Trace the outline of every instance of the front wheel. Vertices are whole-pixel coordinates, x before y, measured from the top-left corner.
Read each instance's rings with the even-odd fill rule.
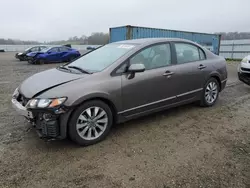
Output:
[[[210,78],[205,85],[205,86],[202,93],[200,104],[202,106],[208,107],[213,106],[216,102],[218,98],[220,89],[220,86],[218,82],[215,78]]]
[[[89,101],[78,107],[73,113],[71,118],[69,122],[69,134],[70,138],[78,144],[80,145],[84,145],[85,146],[94,144],[104,139],[108,134],[113,123],[113,115],[111,110],[109,106],[105,103],[99,100],[92,100],[94,101]]]
[[[38,59],[37,62],[37,64],[41,64],[39,65],[45,64],[45,59]]]

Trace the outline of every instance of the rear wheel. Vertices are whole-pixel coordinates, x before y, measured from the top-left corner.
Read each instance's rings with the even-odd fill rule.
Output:
[[[85,146],[94,144],[101,141],[102,140],[107,136],[113,123],[113,115],[111,110],[109,106],[103,102],[99,100],[92,100],[94,101],[89,101],[78,107],[74,112],[70,120],[69,125],[69,134],[70,138],[78,144],[81,145],[85,145]]]
[[[218,98],[220,89],[220,86],[218,82],[215,78],[210,78],[205,85],[205,86],[202,93],[200,104],[202,106],[208,107],[213,106],[216,102]]]

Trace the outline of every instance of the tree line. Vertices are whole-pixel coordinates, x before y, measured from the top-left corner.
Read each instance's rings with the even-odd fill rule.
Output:
[[[92,45],[100,45],[107,44],[109,41],[109,34],[100,32],[96,32],[94,33],[93,33],[89,36],[82,35],[81,37],[73,36],[75,37],[70,37],[68,40],[54,41],[49,42],[48,44],[66,44],[66,43],[78,45],[83,45],[87,44]]]
[[[61,45],[62,44],[82,45],[100,45],[107,44],[109,41],[109,33],[95,32],[89,36],[83,35],[79,37],[78,36],[70,37],[69,39],[65,40],[56,41],[44,42],[43,43],[35,41],[26,41],[10,39],[6,39],[0,38],[0,44],[5,45],[23,45],[49,44]],[[250,32],[220,32],[215,34],[221,34],[222,36],[221,40],[229,40],[246,39],[250,39]]]
[[[109,33],[95,32],[88,36],[83,35],[80,37],[75,36],[73,37],[68,38],[70,39],[64,40],[55,41],[43,42],[43,43],[35,41],[26,41],[10,39],[6,39],[0,38],[0,44],[5,45],[24,45],[48,44],[60,45],[63,44],[82,45],[88,44],[91,45],[100,45],[107,44],[109,41]]]

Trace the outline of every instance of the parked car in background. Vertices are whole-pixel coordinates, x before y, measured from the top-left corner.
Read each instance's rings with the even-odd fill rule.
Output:
[[[96,48],[97,47],[89,46],[85,49],[90,50],[95,50]]]
[[[238,76],[239,80],[248,85],[250,85],[250,55],[246,56],[245,58],[243,58],[241,62],[238,66]]]
[[[27,61],[27,54],[33,52],[38,52],[43,50],[49,47],[41,45],[40,45],[38,46],[34,46],[27,49],[23,52],[16,53],[15,56],[15,57],[21,61]]]
[[[142,39],[122,41],[108,44],[101,47],[82,56],[74,61],[59,67],[38,73],[25,80],[14,92],[12,100],[13,107],[35,125],[41,137],[57,139],[63,139],[69,136],[72,140],[81,145],[88,145],[96,143],[104,139],[108,134],[113,124],[124,122],[131,119],[169,108],[197,101],[203,106],[209,107],[214,105],[218,98],[219,94],[225,87],[227,80],[227,72],[225,59],[214,54],[208,50],[188,40],[161,38]]]
[[[28,61],[29,63],[34,64],[55,63],[53,62],[69,62],[77,58],[81,55],[80,52],[74,49],[70,48],[66,46],[57,46],[53,47],[47,48],[39,52],[32,52],[28,54],[27,53]]]

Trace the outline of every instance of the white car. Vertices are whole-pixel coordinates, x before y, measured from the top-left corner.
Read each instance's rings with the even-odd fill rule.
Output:
[[[245,83],[245,84],[250,85],[250,55],[249,55],[244,58],[242,60],[238,67],[238,76],[239,80]]]

